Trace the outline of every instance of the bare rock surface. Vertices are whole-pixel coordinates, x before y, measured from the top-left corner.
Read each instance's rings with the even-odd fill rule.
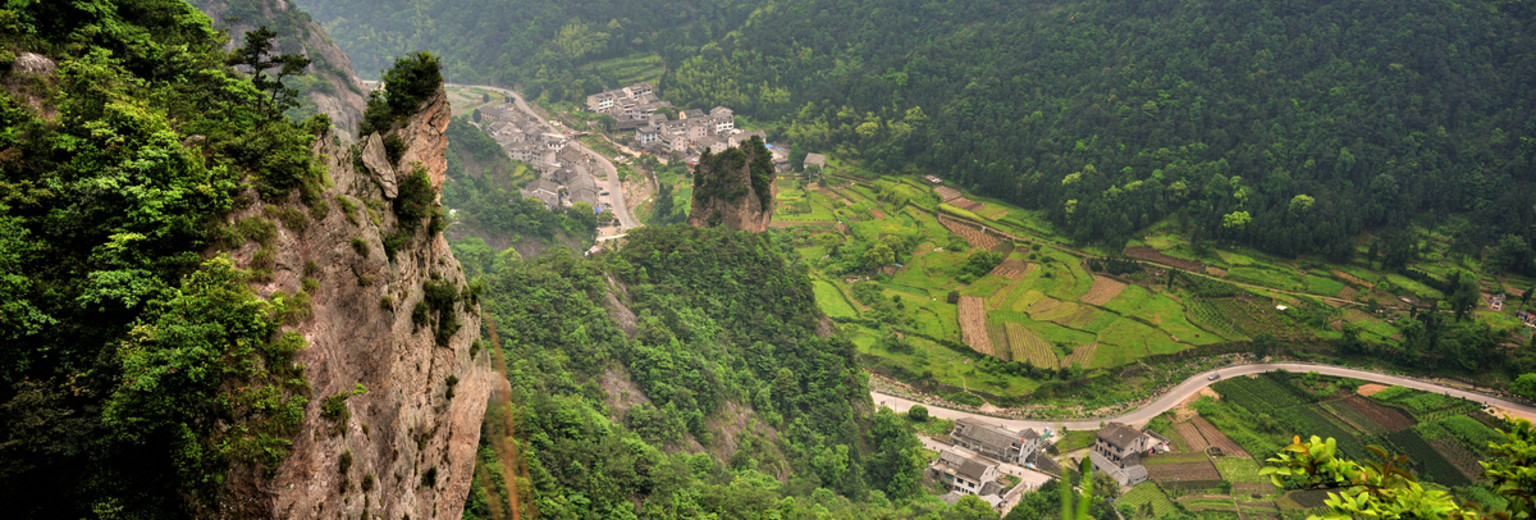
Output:
[[[379,184],[370,173],[356,170],[347,149],[327,138],[316,143],[315,154],[323,159],[334,184],[323,193],[330,210],[298,232],[281,225],[274,243],[276,265],[271,282],[256,285],[259,294],[299,293],[306,277],[313,279],[313,316],[294,327],[310,344],[296,359],[305,365],[313,396],[291,453],[269,477],[232,475],[230,515],[270,518],[459,518],[469,490],[484,412],[494,379],[488,352],[470,353],[482,325],[476,305],[465,300],[454,304],[453,314],[461,326],[444,345],[437,344],[433,325],[417,326],[410,310],[424,299],[424,284],[430,280],[465,287],[466,280],[444,237],[418,228],[391,262],[383,248],[383,238],[399,226]],[[406,126],[418,132],[402,136],[423,164],[446,163],[440,153],[446,141],[436,120],[448,112],[446,97],[439,91]],[[357,210],[350,219],[333,200],[344,195],[380,211]],[[346,395],[342,417],[322,415],[322,405],[329,397]],[[233,216],[237,219],[261,213],[258,207]],[[361,253],[352,244],[356,238],[366,245]],[[249,251],[241,250],[235,256],[249,260]]]
[[[387,199],[395,199],[398,195],[397,179],[395,170],[388,160],[383,140],[377,132],[365,138],[365,144],[362,150],[362,161],[374,180],[379,186],[383,192],[383,196]]]

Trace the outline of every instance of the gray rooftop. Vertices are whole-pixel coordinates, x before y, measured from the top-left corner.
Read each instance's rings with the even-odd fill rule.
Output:
[[[1113,446],[1120,448],[1129,448],[1142,433],[1122,423],[1116,422],[1112,422],[1098,432],[1097,438]]]

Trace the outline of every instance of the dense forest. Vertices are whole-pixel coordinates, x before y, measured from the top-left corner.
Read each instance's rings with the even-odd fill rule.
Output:
[[[514,494],[545,518],[810,518],[833,511],[841,518],[997,518],[987,505],[975,499],[951,508],[923,491],[922,469],[926,462],[906,417],[871,407],[864,376],[855,363],[855,347],[828,328],[813,300],[810,282],[803,268],[787,263],[783,245],[770,235],[666,225],[633,231],[624,249],[586,261],[558,248],[536,259],[501,261],[481,279],[488,345],[504,357],[511,398],[493,409],[486,423],[476,487],[466,517],[504,517],[503,507]]]
[[[1317,253],[1339,260],[1354,253],[1353,238],[1364,232],[1392,232],[1425,215],[1465,214],[1472,218],[1454,237],[1460,251],[1474,253],[1512,237],[1530,244],[1536,219],[1530,173],[1536,153],[1536,47],[1536,9],[1530,2],[1417,0],[1245,2],[1163,1],[923,3],[852,0],[782,0],[722,6],[695,1],[501,4],[436,0],[308,0],[304,2],[360,62],[380,63],[410,45],[452,55],[446,70],[454,79],[516,85],[559,102],[617,85],[595,63],[648,52],[666,61],[660,89],[667,99],[690,107],[731,106],[806,150],[832,150],[874,172],[917,170],[936,173],[988,195],[1041,210],[1077,241],[1118,245],[1149,224],[1172,217],[1197,241],[1233,241],[1284,255]]]
[[[226,54],[227,37],[211,27],[209,19],[181,0],[128,1],[12,2],[0,9],[0,209],[0,483],[0,501],[14,517],[107,517],[168,518],[212,515],[230,469],[269,470],[285,457],[309,399],[303,367],[290,361],[305,339],[278,329],[307,311],[307,297],[258,298],[246,283],[271,277],[271,268],[239,270],[227,252],[248,242],[270,243],[276,224],[261,217],[228,224],[226,214],[254,203],[314,200],[325,171],[310,155],[310,144],[331,125],[323,116],[298,124],[282,115],[296,103],[296,92],[281,87],[281,74],[239,75],[228,63],[251,63],[259,70],[285,59],[257,40]],[[307,221],[306,212],[293,210],[297,225]]]

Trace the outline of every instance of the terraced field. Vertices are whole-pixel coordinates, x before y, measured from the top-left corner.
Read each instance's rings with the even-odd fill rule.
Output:
[[[1069,367],[1075,365],[1084,368],[1090,367],[1099,347],[1097,343],[1081,345],[1076,346],[1072,352],[1061,361],[1062,366]]]
[[[996,355],[986,327],[986,317],[985,300],[975,296],[960,296],[958,317],[964,342],[974,350],[989,355]]]
[[[1082,302],[1101,306],[1106,304],[1112,300],[1122,292],[1127,286],[1126,284],[1107,277],[1094,275],[1093,280],[1093,284],[1088,293],[1081,298]]]
[[[1040,337],[1019,323],[1006,323],[1005,329],[1012,355],[1012,360],[1027,362],[1037,367],[1050,368],[1057,368],[1057,357],[1051,344]]]
[[[1033,265],[1020,260],[1009,258],[1005,260],[998,265],[990,274],[1015,280],[1027,275]]]
[[[1000,243],[998,238],[983,231],[978,227],[951,218],[941,217],[938,219],[942,225],[951,232],[964,238],[973,248],[989,250]]]

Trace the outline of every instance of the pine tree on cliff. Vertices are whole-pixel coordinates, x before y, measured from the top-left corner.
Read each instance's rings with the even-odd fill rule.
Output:
[[[772,186],[775,174],[770,154],[761,138],[754,137],[738,147],[729,148],[717,154],[704,153],[695,169],[693,197],[689,220],[690,225],[703,227],[726,226],[733,229],[759,232],[765,230],[772,214],[774,197]]]

